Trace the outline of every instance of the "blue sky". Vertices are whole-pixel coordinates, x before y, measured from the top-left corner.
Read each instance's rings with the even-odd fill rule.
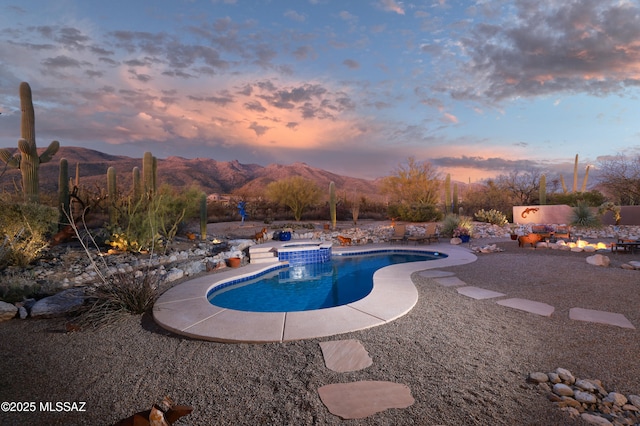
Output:
[[[440,171],[462,181],[474,181],[519,169],[541,168],[552,180],[559,173],[572,173],[574,156],[579,154],[581,169],[609,155],[640,155],[639,87],[640,83],[640,4],[631,0],[412,1],[384,0],[308,0],[286,1],[201,0],[110,1],[54,0],[0,1],[0,147],[16,147],[19,134],[19,82],[29,81],[35,98],[37,143],[42,148],[55,138],[67,146],[80,146],[139,158],[148,149],[161,158],[174,155],[190,158],[201,157],[261,164],[300,162],[346,175],[369,178],[385,176],[409,156],[434,164]]]

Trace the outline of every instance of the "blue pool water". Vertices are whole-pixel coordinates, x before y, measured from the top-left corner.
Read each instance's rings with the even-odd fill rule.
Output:
[[[260,312],[288,312],[314,310],[344,305],[362,299],[371,292],[373,285],[372,277],[375,271],[383,267],[398,263],[431,260],[447,256],[425,253],[418,254],[401,252],[359,256],[334,256],[330,262],[300,265],[296,265],[262,275],[252,280],[217,290],[213,289],[207,298],[213,305],[234,310]]]

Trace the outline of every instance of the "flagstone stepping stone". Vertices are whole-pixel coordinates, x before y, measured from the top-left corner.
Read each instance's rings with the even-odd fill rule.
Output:
[[[486,299],[498,297],[505,296],[505,294],[477,287],[471,286],[463,287],[457,289],[458,293],[474,299],[480,300],[481,299]]]
[[[624,315],[617,313],[579,308],[571,308],[569,311],[569,318],[573,320],[592,322],[610,325],[614,325],[624,328],[636,329],[633,325]]]
[[[430,278],[447,277],[455,275],[455,273],[447,271],[435,270],[427,270],[420,272],[419,275],[425,278]]]
[[[435,281],[440,285],[446,287],[462,286],[466,286],[468,284],[457,277],[453,276],[451,277],[436,278]]]
[[[320,344],[325,362],[327,368],[337,372],[346,372],[357,371],[368,367],[372,365],[373,361],[364,347],[358,340],[350,339],[337,341],[321,342]]]
[[[520,310],[547,317],[551,316],[555,309],[553,306],[544,303],[528,300],[526,299],[514,298],[496,301],[496,303],[503,306],[509,307]]]
[[[391,408],[406,408],[412,405],[415,401],[408,386],[398,383],[383,381],[359,381],[350,383],[340,383],[323,386],[318,389],[321,400],[331,413],[344,419],[361,419]]]

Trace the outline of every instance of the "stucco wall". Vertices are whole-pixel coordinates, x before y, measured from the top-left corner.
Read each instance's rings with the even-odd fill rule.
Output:
[[[513,216],[515,224],[570,224],[572,216],[572,207],[565,205],[538,205],[534,206],[513,206]],[[621,220],[620,225],[640,225],[640,206],[621,206]],[[615,223],[612,212],[606,212],[601,218],[603,225],[614,225]],[[594,213],[598,215],[598,208],[593,208]]]
[[[572,208],[567,205],[538,205],[534,206],[513,206],[513,220],[515,224],[568,224],[571,220]]]

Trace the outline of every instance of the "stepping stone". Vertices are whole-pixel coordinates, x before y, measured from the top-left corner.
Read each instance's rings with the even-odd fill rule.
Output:
[[[373,362],[368,353],[361,343],[357,340],[349,339],[351,340],[345,340],[322,342],[320,344],[325,362],[327,368],[337,372],[346,372],[357,371],[369,367]]]
[[[454,276],[450,276],[452,277],[448,277],[438,278],[434,279],[439,285],[447,287],[461,286],[466,285],[466,282],[465,282]]]
[[[425,278],[430,278],[447,277],[455,275],[453,272],[444,271],[438,270],[427,270],[420,272],[419,275]]]
[[[466,287],[462,287],[457,289],[458,293],[474,299],[480,300],[481,299],[486,299],[498,297],[505,296],[505,294],[472,286],[468,286]]]
[[[383,381],[358,381],[360,382],[332,384],[320,387],[318,393],[323,403],[331,413],[344,419],[360,419],[391,408],[405,408],[411,406],[415,401],[407,385]]]
[[[554,311],[555,308],[552,306],[544,303],[528,300],[526,299],[514,298],[496,301],[496,303],[500,305],[524,311],[539,315],[544,316],[550,317]]]
[[[592,310],[580,308],[571,308],[569,312],[569,318],[573,320],[598,323],[618,326],[624,328],[636,329],[635,328],[632,323],[622,314],[603,311]]]

